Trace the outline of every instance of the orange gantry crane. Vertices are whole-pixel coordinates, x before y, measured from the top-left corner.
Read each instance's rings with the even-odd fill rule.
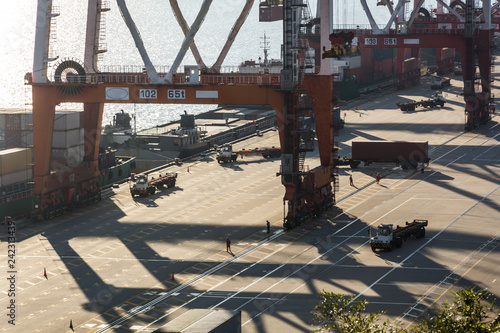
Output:
[[[204,0],[192,27],[187,27],[175,0],[170,1],[179,22],[183,27],[185,38],[169,73],[158,73],[152,64],[138,30],[124,0],[117,0],[117,4],[144,63],[144,71],[137,73],[122,73],[102,72],[97,69],[98,55],[105,51],[101,38],[100,24],[102,16],[108,9],[102,0],[89,0],[84,63],[74,59],[61,59],[54,67],[53,76],[48,76],[48,62],[56,60],[49,58],[51,21],[57,14],[52,7],[52,0],[38,0],[38,9],[33,72],[26,75],[27,83],[32,85],[33,103],[34,168],[35,216],[40,219],[49,218],[70,208],[100,199],[100,191],[95,180],[99,173],[97,161],[104,103],[212,104],[270,105],[276,112],[282,152],[282,164],[278,173],[286,190],[284,198],[284,228],[291,228],[334,204],[335,200],[333,143],[333,78],[327,71],[306,70],[307,41],[302,37],[304,22],[308,17],[308,8],[305,0],[283,0],[284,66],[282,74],[220,74],[219,68],[231,42],[227,42],[215,65],[208,68],[197,55],[198,66],[186,66],[184,73],[176,73],[187,49],[195,50],[194,37],[208,10],[212,0]],[[52,139],[56,106],[60,103],[83,103],[83,125],[85,132],[85,153],[82,163],[55,171],[50,168]],[[314,131],[303,122],[305,118],[313,111],[321,164],[311,170],[305,164],[305,154],[313,149]],[[329,32],[329,0],[320,0],[324,26],[322,31]],[[228,40],[233,39],[251,6],[248,0]],[[328,32],[321,38],[325,46],[328,41]]]
[[[452,1],[449,6],[440,0],[432,14],[422,6],[425,1],[419,0],[414,2],[411,10],[406,10],[410,4],[403,0],[398,1],[394,9],[392,2],[386,1],[379,3],[387,7],[392,15],[390,21],[382,28],[376,23],[367,5],[365,0],[361,0],[364,9],[367,13],[372,29],[336,30],[330,35],[331,47],[323,53],[323,57],[338,58],[353,51],[351,43],[354,37],[358,38],[356,49],[395,48],[398,52],[396,72],[399,81],[398,86],[403,88],[420,83],[420,49],[425,48],[436,48],[437,71],[451,71],[454,67],[454,58],[442,59],[442,51],[444,47],[458,52],[460,57],[464,84],[463,94],[466,105],[465,110],[465,130],[472,130],[489,121],[494,111],[494,97],[491,92],[492,46],[493,31],[498,31],[499,26],[491,23],[500,21],[500,17],[494,13],[499,11],[500,5],[498,1],[493,7],[490,1],[482,1],[482,8],[476,8],[474,0],[460,1]],[[406,59],[405,55],[412,56],[412,59]],[[349,34],[349,38],[340,38]]]

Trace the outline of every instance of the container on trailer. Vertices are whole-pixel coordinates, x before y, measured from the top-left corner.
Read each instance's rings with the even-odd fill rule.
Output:
[[[393,141],[352,141],[352,159],[362,161],[368,164],[373,162],[394,163],[401,164],[408,163],[414,166],[415,163],[429,163],[428,150],[428,142],[415,142]]]

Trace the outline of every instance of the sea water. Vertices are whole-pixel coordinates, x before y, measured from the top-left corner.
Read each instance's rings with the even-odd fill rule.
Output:
[[[32,71],[36,18],[37,0],[19,0],[17,1],[2,1],[0,13],[0,108],[23,108],[30,109],[31,95],[30,87],[24,85],[24,74]],[[127,6],[139,30],[151,60],[155,66],[170,66],[178,53],[184,37],[167,0],[128,0]],[[222,66],[236,67],[243,61],[263,57],[263,37],[265,32],[268,39],[269,54],[270,58],[280,58],[282,38],[282,22],[258,22],[259,0],[255,0],[248,17],[236,38]],[[59,7],[60,16],[56,18],[56,33],[55,53],[60,59],[50,63],[49,78],[55,64],[64,59],[73,58],[83,61],[84,56],[87,5],[88,0],[53,0],[53,6]],[[245,4],[245,0],[214,0],[200,29],[194,38],[204,63],[210,66],[215,62],[226,40],[229,33]],[[142,60],[115,1],[109,1],[110,11],[105,13],[106,39],[107,51],[99,65],[102,69],[108,66],[124,66],[129,65],[142,66]],[[196,114],[214,108],[216,105],[190,105],[120,104],[107,103],[105,107],[103,125],[110,123],[114,114],[122,109],[126,112],[136,115],[136,126],[138,130],[178,119],[183,110]],[[368,22],[359,1],[349,1],[333,0],[333,25],[342,26],[364,25]],[[190,24],[194,21],[203,0],[180,0],[179,5],[186,20]],[[374,2],[370,6],[379,22],[386,22],[390,15],[385,6],[377,7]],[[196,63],[189,49],[179,69],[186,65],[192,65]],[[82,108],[81,104],[62,104],[61,108]],[[310,12],[316,14],[316,1],[310,1]]]

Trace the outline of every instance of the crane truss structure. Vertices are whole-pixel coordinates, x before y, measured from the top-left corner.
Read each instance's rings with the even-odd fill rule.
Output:
[[[464,86],[463,95],[466,103],[465,112],[465,130],[472,130],[489,121],[495,109],[493,103],[495,97],[491,94],[492,70],[492,60],[491,56],[493,31],[499,31],[500,16],[496,15],[500,8],[499,2],[492,5],[490,0],[482,1],[482,7],[476,9],[474,0],[460,1],[452,1],[449,5],[442,0],[438,0],[435,9],[431,13],[423,7],[424,0],[415,0],[412,8],[407,8],[411,5],[405,0],[399,0],[394,7],[391,1],[380,0],[377,4],[387,6],[391,17],[384,25],[378,25],[365,0],[360,1],[370,23],[371,29],[340,30],[333,31],[332,36],[349,33],[357,37],[359,48],[397,48],[398,52],[397,75],[399,79],[399,87],[404,88],[419,81],[420,73],[420,68],[415,68],[414,73],[410,73],[404,66],[404,53],[408,50],[420,60],[420,49],[425,48],[436,48],[436,61],[441,61],[441,49],[446,48],[451,48],[459,52],[461,63]],[[350,53],[351,43],[340,45],[337,38],[331,38],[331,49],[325,52],[323,56],[341,58],[343,54]]]
[[[101,198],[95,180],[99,176],[98,153],[104,105],[108,103],[205,104],[270,105],[276,112],[283,157],[280,172],[285,189],[284,204],[288,206],[284,218],[284,228],[290,228],[304,221],[307,217],[318,213],[335,203],[335,175],[333,161],[333,77],[322,70],[317,74],[313,67],[306,74],[308,47],[306,39],[302,37],[308,16],[308,7],[305,0],[283,0],[284,67],[281,74],[219,74],[219,69],[236,35],[247,16],[253,1],[247,0],[216,62],[210,67],[206,66],[194,43],[194,38],[208,11],[212,0],[204,0],[192,26],[188,27],[176,0],[169,0],[175,16],[186,36],[168,73],[159,73],[152,64],[138,30],[124,0],[117,0],[118,7],[142,59],[145,70],[141,73],[124,73],[102,72],[97,69],[97,61],[105,48],[102,42],[102,14],[110,9],[103,0],[88,0],[84,62],[73,58],[60,61],[55,67],[53,77],[48,74],[49,63],[55,58],[49,58],[51,26],[53,16],[52,0],[38,0],[37,24],[33,72],[26,75],[27,83],[32,85],[33,104],[34,170],[35,213],[37,218],[41,219],[53,216],[81,203],[80,193],[85,189],[91,195],[91,201]],[[83,103],[83,125],[85,132],[85,150],[83,162],[78,165],[55,171],[51,169],[51,150],[56,106],[62,103]],[[304,165],[305,153],[313,149],[313,133],[304,120],[314,112],[321,165],[311,170]],[[322,41],[327,44],[331,18],[329,0],[320,0],[321,9],[325,14]],[[176,71],[189,48],[198,62],[180,74]]]

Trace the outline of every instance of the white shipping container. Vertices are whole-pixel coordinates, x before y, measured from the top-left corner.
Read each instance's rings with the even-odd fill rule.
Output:
[[[32,167],[28,169],[24,170],[2,175],[0,177],[0,186],[7,186],[16,183],[22,182],[29,181],[33,179],[33,172]]]
[[[65,131],[75,129],[77,129],[81,127],[80,118],[80,113],[82,112],[56,112],[55,114],[54,125],[54,130],[57,131]]]
[[[84,155],[84,144],[72,147],[64,148],[52,148],[52,158],[59,159],[65,159],[68,166],[75,166],[79,164],[83,161]]]
[[[82,128],[75,129],[66,131],[54,131],[53,133],[52,148],[65,148],[77,146],[84,144],[84,129]]]

